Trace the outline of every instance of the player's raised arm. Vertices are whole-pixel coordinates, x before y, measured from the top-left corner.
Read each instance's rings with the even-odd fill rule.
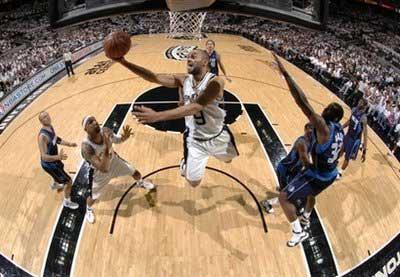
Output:
[[[84,142],[83,142],[81,146],[81,153],[83,158],[87,161],[95,168],[104,173],[106,173],[109,171],[111,163],[111,153],[107,150],[109,150],[109,144],[106,143],[106,150],[101,158],[100,157],[96,155],[94,150],[91,146]]]
[[[207,87],[204,91],[198,98],[196,102],[185,105],[174,109],[157,112],[150,108],[144,107],[136,107],[132,113],[139,121],[141,123],[145,124],[154,122],[171,120],[185,117],[186,116],[193,115],[197,113],[203,109],[203,107],[210,103],[219,97],[224,86],[224,80],[220,77],[214,77],[214,79],[210,81]]]
[[[279,59],[275,54],[273,54],[278,66],[281,73],[284,76],[287,83],[290,91],[296,103],[307,117],[312,125],[316,128],[317,134],[318,143],[322,144],[326,142],[329,138],[329,129],[323,117],[316,113],[308,101],[304,93],[301,88],[297,85],[293,79],[288,73]]]
[[[132,63],[128,61],[124,58],[120,58],[115,60],[128,69],[132,72],[136,74],[146,80],[150,82],[156,83],[164,86],[167,87],[173,88],[182,86],[183,81],[186,75],[187,74],[161,74],[155,73],[152,71],[148,69]]]
[[[297,151],[299,154],[299,158],[301,161],[304,167],[309,167],[312,163],[309,156],[308,152],[308,148],[306,142],[303,140],[301,140],[296,143],[296,147]]]

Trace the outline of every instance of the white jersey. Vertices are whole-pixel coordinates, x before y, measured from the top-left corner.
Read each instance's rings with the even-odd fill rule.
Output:
[[[103,144],[97,144],[91,141],[87,138],[86,137],[83,141],[83,143],[85,143],[91,146],[95,152],[95,155],[101,157],[104,155],[105,149],[106,145],[105,147],[104,141]],[[114,158],[115,154],[113,150],[114,149],[111,149],[112,155],[111,160]],[[115,137],[114,133],[112,139],[114,143],[115,141]],[[103,136],[103,129],[101,129],[101,133]],[[92,166],[91,167],[97,171],[97,169]],[[90,163],[89,160],[88,162]]]
[[[91,165],[92,171],[88,174],[93,174],[91,179],[90,177],[91,183],[89,184],[91,188],[91,195],[92,199],[97,199],[101,196],[103,188],[109,183],[111,179],[123,176],[134,176],[136,169],[117,155],[112,149],[112,155],[108,172],[102,172]],[[87,138],[82,142],[91,146],[94,150],[96,155],[100,157],[105,154],[105,144],[97,144],[93,142]],[[120,138],[114,134],[112,138],[113,143],[118,143],[120,140]],[[103,134],[103,128],[100,133]]]
[[[192,116],[185,117],[186,128],[189,129],[189,137],[201,139],[209,139],[214,137],[221,133],[224,126],[224,122],[226,111],[219,107],[219,103],[224,99],[218,98],[204,107],[202,111]],[[185,104],[195,103],[200,94],[203,93],[209,82],[215,75],[209,72],[207,72],[202,80],[195,86],[193,75],[188,75],[183,82],[183,95]]]

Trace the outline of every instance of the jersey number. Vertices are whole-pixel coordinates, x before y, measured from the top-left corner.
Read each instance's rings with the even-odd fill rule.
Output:
[[[338,158],[339,154],[343,144],[343,134],[339,133],[337,133],[335,137],[335,142],[331,144],[333,145],[331,147],[332,153],[332,157],[328,159],[328,163],[335,163]]]
[[[202,111],[199,112],[193,116],[195,120],[195,123],[198,125],[205,125],[206,123],[204,115]]]

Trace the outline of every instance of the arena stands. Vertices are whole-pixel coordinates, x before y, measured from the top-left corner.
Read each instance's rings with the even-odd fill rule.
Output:
[[[311,74],[352,106],[364,95],[370,103],[370,123],[379,134],[385,135],[385,140],[390,144],[399,133],[394,132],[400,130],[400,110],[400,26],[395,20],[375,13],[362,12],[354,8],[332,14],[327,30],[321,32],[302,28],[284,23],[270,21],[263,18],[242,16],[225,13],[209,12],[202,31],[207,32],[240,34],[262,45],[279,53],[287,59]],[[0,15],[1,26],[0,33],[0,96],[9,93],[30,76],[54,60],[61,57],[64,50],[75,51],[87,45],[100,40],[113,30],[125,30],[132,34],[163,33],[167,31],[164,26],[168,26],[168,14],[164,12],[116,16],[57,30],[50,29],[46,13],[46,3],[34,6],[24,5],[14,12]]]

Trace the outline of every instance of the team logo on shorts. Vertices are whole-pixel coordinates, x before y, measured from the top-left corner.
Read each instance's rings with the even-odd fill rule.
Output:
[[[178,61],[186,60],[189,53],[194,50],[198,48],[197,46],[175,46],[168,48],[165,53],[165,56],[169,59],[180,60]]]
[[[101,74],[103,73],[109,69],[113,63],[112,61],[100,61],[93,67],[89,69],[85,72],[85,75]]]

